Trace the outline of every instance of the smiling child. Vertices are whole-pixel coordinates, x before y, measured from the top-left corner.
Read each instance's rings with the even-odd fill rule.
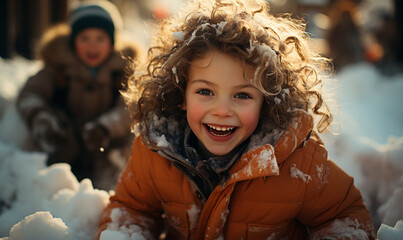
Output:
[[[162,232],[169,239],[375,239],[375,234],[370,215],[352,178],[330,160],[318,133],[326,130],[333,118],[322,99],[320,69],[327,70],[327,60],[316,55],[309,47],[302,22],[271,15],[265,1],[222,0],[212,1],[201,0],[190,4],[179,17],[162,21],[158,39],[149,52],[148,65],[138,69],[140,74],[134,74],[124,95],[138,134],[134,142],[130,159],[100,220],[98,238],[103,239],[125,235],[129,239],[157,239]],[[315,123],[313,116],[320,120]]]
[[[94,178],[96,165],[112,169],[117,167],[107,162],[107,156],[111,149],[123,152],[124,146],[130,146],[133,138],[130,132],[130,116],[125,110],[124,102],[119,92],[126,81],[127,66],[128,62],[126,58],[134,58],[138,53],[138,48],[135,43],[120,40],[116,41],[121,25],[120,15],[115,5],[105,0],[98,1],[83,1],[73,8],[69,15],[69,24],[64,23],[53,27],[44,34],[39,50],[40,56],[44,64],[41,70],[29,78],[19,94],[17,107],[23,119],[29,128],[34,145],[34,150],[46,152],[48,156],[47,164],[66,162],[71,164],[73,173],[80,179],[91,178],[96,187],[104,188],[112,186],[101,185],[101,180]]]

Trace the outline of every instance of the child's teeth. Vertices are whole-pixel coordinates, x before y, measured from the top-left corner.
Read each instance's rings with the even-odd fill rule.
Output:
[[[220,131],[227,131],[232,130],[235,128],[233,127],[224,127],[216,126],[208,125],[209,127],[215,130]]]

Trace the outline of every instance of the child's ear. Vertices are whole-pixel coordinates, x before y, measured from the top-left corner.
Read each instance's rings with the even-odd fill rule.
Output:
[[[185,111],[187,110],[187,108],[186,101],[183,101],[185,102],[181,105],[181,109]]]

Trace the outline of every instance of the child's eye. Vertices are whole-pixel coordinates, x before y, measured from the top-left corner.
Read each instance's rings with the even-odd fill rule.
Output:
[[[245,93],[239,93],[235,95],[235,98],[246,99],[251,99],[252,98],[249,94]]]
[[[103,36],[98,36],[97,38],[97,42],[104,42],[106,38]]]
[[[210,96],[214,94],[209,90],[207,89],[201,89],[196,92],[197,93],[201,95]]]
[[[78,39],[82,42],[88,42],[89,38],[86,36],[82,36]]]

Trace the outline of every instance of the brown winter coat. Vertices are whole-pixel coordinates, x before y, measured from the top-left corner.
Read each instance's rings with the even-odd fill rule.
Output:
[[[354,239],[374,239],[375,235],[370,215],[363,202],[359,191],[353,184],[353,179],[327,158],[327,152],[317,134],[312,133],[312,118],[305,116],[296,121],[281,137],[274,146],[268,144],[254,148],[242,156],[229,171],[230,176],[227,181],[217,186],[204,204],[198,189],[183,173],[173,166],[174,160],[165,158],[145,146],[141,137],[135,139],[130,160],[118,183],[115,195],[110,198],[111,202],[102,214],[98,236],[104,229],[124,231],[124,226],[135,224],[150,231],[144,235],[153,238],[163,225],[160,217],[164,212],[168,226],[167,239],[319,239],[328,236],[332,239],[345,239],[350,236]],[[125,232],[134,232],[137,228],[132,226]],[[120,209],[117,213],[116,208]]]
[[[75,127],[79,128],[88,121],[98,121],[104,125],[108,130],[112,139],[126,136],[130,131],[130,123],[128,114],[125,110],[123,100],[119,95],[119,91],[128,74],[125,69],[128,63],[127,59],[121,57],[131,58],[135,57],[138,51],[134,45],[119,46],[119,43],[115,44],[115,48],[111,55],[99,68],[98,72],[95,76],[91,76],[90,72],[78,59],[69,45],[69,39],[70,29],[68,25],[60,25],[49,30],[44,36],[40,47],[39,54],[44,63],[44,67],[35,75],[28,79],[26,84],[21,91],[18,100],[18,108],[24,120],[30,125],[33,116],[39,111],[43,109],[51,109],[58,108],[69,115]]]

